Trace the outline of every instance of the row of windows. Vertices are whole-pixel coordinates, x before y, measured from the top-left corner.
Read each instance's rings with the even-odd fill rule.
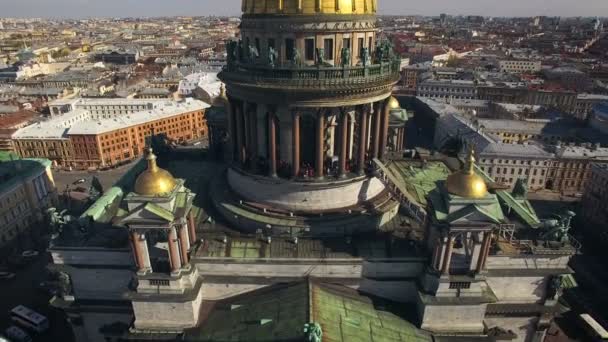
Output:
[[[495,161],[499,164],[509,164],[518,165],[516,164],[525,165],[536,165],[536,166],[540,165],[540,161],[536,161],[532,162],[531,160],[522,160],[496,159],[498,160],[492,159],[487,159],[483,158],[485,159],[481,159],[481,163],[485,163],[488,162],[494,165]],[[548,163],[549,162],[545,161],[541,164],[547,167]]]

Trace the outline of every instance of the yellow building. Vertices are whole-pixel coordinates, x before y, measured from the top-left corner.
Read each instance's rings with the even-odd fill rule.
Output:
[[[21,234],[28,232],[31,228],[38,227],[33,224],[43,220],[46,209],[55,205],[57,200],[57,193],[51,170],[51,161],[44,159],[17,159],[4,152],[0,157],[0,248],[4,247]]]

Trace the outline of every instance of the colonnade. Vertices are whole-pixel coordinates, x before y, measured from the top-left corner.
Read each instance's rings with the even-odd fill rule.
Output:
[[[387,101],[383,101],[351,107],[326,107],[315,109],[314,113],[309,110],[293,110],[289,113],[281,113],[273,106],[266,106],[267,112],[257,111],[257,104],[235,100],[231,100],[228,113],[231,146],[233,153],[233,162],[243,168],[259,158],[264,158],[266,170],[262,170],[269,176],[276,177],[279,161],[290,163],[290,176],[295,179],[301,175],[302,167],[302,141],[314,144],[314,159],[309,161],[314,167],[314,179],[323,179],[326,175],[326,166],[328,142],[326,136],[329,118],[335,115],[337,124],[334,136],[339,142],[338,152],[333,154],[338,155],[338,177],[345,177],[350,171],[360,175],[364,174],[366,165],[375,158],[383,159],[387,151],[389,132],[390,109]],[[305,116],[314,119],[314,134],[302,131],[302,120]],[[288,160],[279,160],[278,139],[281,139],[281,148],[290,148]],[[357,144],[352,150],[357,153],[350,153],[349,145],[354,135],[358,136]],[[284,125],[279,126],[280,121],[290,122],[290,126],[283,130]],[[352,159],[354,170],[349,170],[347,166]],[[266,128],[261,130],[259,126],[265,119]],[[258,146],[266,146],[265,151]],[[267,136],[261,136],[263,132]]]
[[[437,239],[433,253],[432,266],[443,275],[449,275],[452,262],[452,256],[454,252],[454,245],[456,241],[456,237],[460,234],[463,238],[461,241],[467,251],[467,256],[469,263],[469,272],[480,273],[485,270],[492,242],[492,231],[484,231],[482,232],[472,232],[468,233],[458,232],[450,232],[447,236]]]
[[[194,216],[192,212],[188,215],[186,224],[176,225],[166,229],[167,233],[168,254],[171,273],[175,273],[188,264],[190,260],[188,253],[191,245],[196,241],[196,228]],[[134,228],[130,228],[130,241],[131,247],[138,273],[143,273],[154,272],[150,259],[148,248],[147,238],[145,230]]]

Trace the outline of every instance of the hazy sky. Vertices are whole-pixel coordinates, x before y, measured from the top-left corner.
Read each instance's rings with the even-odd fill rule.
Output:
[[[237,15],[240,11],[240,0],[0,0],[0,17],[63,17],[118,16],[122,17],[129,16],[135,17],[140,16],[207,15],[211,14],[220,15]],[[412,14],[435,15],[440,13],[457,14],[473,14],[493,16],[530,16],[539,15],[562,16],[608,16],[608,0],[378,0],[380,14]]]

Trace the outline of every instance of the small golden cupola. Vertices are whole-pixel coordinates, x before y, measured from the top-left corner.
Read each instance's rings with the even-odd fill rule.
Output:
[[[212,106],[221,108],[226,106],[228,102],[228,97],[227,99],[225,85],[222,83],[220,86],[220,94],[212,99]]]
[[[390,110],[399,109],[401,109],[401,106],[398,100],[393,96],[392,96],[388,99],[388,103],[387,104]]]
[[[487,186],[483,178],[476,173],[474,169],[475,163],[474,151],[471,147],[469,150],[465,167],[461,170],[449,175],[447,179],[447,189],[450,194],[473,199],[483,198],[487,196]]]
[[[172,192],[176,186],[177,183],[173,176],[167,171],[157,166],[156,157],[151,148],[148,151],[146,158],[148,164],[147,169],[140,174],[136,179],[134,191],[138,194],[144,196],[158,196]]]

